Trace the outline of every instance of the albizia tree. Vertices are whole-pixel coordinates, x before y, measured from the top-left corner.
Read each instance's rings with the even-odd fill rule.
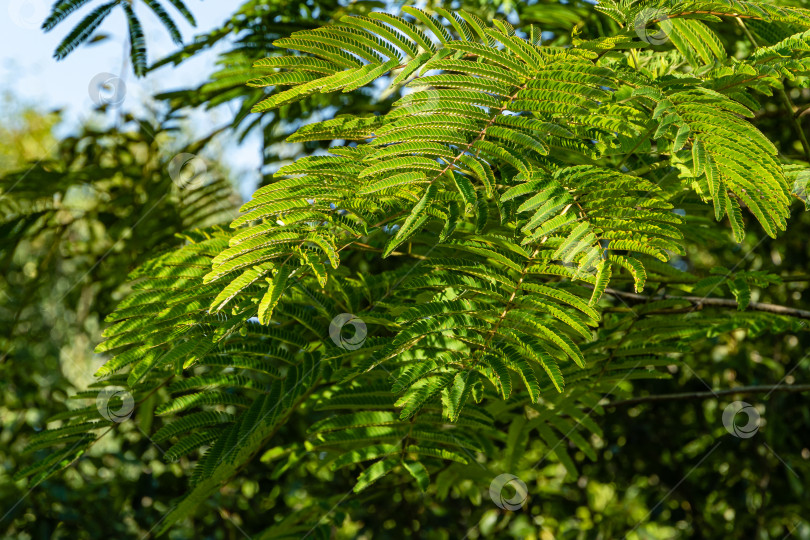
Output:
[[[798,330],[807,311],[752,301],[751,292],[781,281],[768,272],[719,268],[692,254],[708,242],[736,245],[748,234],[773,237],[790,229],[788,218],[810,175],[810,147],[786,84],[806,85],[810,62],[810,11],[754,1],[602,2],[594,8],[614,21],[601,36],[575,32],[568,46],[547,45],[535,26],[518,31],[502,19],[486,22],[466,11],[403,9],[399,16],[374,11],[275,41],[290,52],[258,61],[248,86],[274,89],[253,111],[267,114],[318,94],[378,91],[401,98],[382,114],[343,114],[298,128],[289,142],[327,141],[330,150],[286,164],[246,203],[230,227],[189,230],[181,247],[157,256],[132,274],[134,290],[111,315],[99,352],[109,356],[94,387],[78,396],[97,401],[59,416],[61,423],[31,439],[33,449],[56,449],[19,473],[36,483],[82,456],[104,432],[148,403],[145,414],[158,416],[149,438],[166,449],[164,459],[194,465],[187,494],[160,520],[159,531],[168,530],[233,479],[253,459],[278,463],[273,478],[292,475],[325,495],[267,532],[268,536],[323,534],[345,517],[332,507],[371,488],[394,494],[407,481],[439,500],[468,480],[479,492],[492,485],[498,507],[518,510],[529,496],[543,498],[542,488],[500,475],[552,465],[575,479],[585,457],[596,461],[603,442],[600,418],[610,400],[632,399],[639,379],[668,377],[699,341],[751,327]],[[793,148],[779,148],[758,128],[755,115],[766,103],[785,112]],[[736,24],[748,44],[745,50],[729,50],[714,28]],[[475,528],[490,504],[472,509],[465,526]],[[497,493],[507,484],[517,486],[515,495]]]

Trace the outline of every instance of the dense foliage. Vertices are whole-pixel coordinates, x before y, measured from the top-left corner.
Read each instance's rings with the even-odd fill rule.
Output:
[[[24,308],[9,314],[5,362],[25,362],[34,350],[19,331],[43,327],[35,311],[53,300],[39,278],[49,266],[89,267],[88,292],[69,305],[92,303],[105,318],[97,381],[71,396],[85,403],[56,412],[42,432],[19,434],[31,457],[14,477],[33,490],[70,465],[106,458],[98,443],[113,432],[129,433],[135,452],[124,457],[188,477],[188,488],[156,477],[147,494],[157,513],[138,533],[225,536],[203,507],[260,537],[500,537],[766,537],[808,533],[806,429],[810,421],[801,396],[807,311],[798,308],[806,281],[805,208],[810,152],[802,117],[810,102],[810,10],[751,1],[691,1],[549,5],[547,13],[568,12],[574,32],[543,32],[528,19],[521,27],[477,10],[402,7],[400,11],[329,6],[332,24],[303,23],[264,57],[274,27],[255,32],[256,2],[248,2],[224,30],[241,36],[212,84],[163,96],[173,109],[240,100],[234,130],[264,129],[266,179],[234,220],[227,214],[230,189],[218,175],[179,188],[166,158],[136,133],[91,133],[93,145],[69,139],[55,164],[4,176],[3,258],[10,269],[2,287]],[[743,436],[720,417],[735,395],[761,397],[762,431]],[[99,251],[74,253],[64,234],[92,235],[131,247],[92,266]],[[214,33],[154,67],[177,63],[220,40]],[[104,195],[88,209],[63,204],[77,188]],[[295,161],[284,161],[277,142],[300,144]],[[505,473],[517,477],[515,496],[496,481]],[[84,245],[105,252],[106,244],[86,237]],[[134,268],[124,285],[120,268]],[[24,516],[11,530],[25,530]]]

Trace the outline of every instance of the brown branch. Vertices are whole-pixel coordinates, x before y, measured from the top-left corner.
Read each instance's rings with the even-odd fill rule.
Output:
[[[682,300],[692,303],[696,309],[700,309],[704,306],[717,307],[734,308],[738,307],[737,301],[732,299],[692,296],[683,296],[664,295],[654,298],[657,300]],[[810,319],[810,311],[793,308],[774,304],[757,302],[750,302],[746,309],[754,311],[759,311],[800,318],[803,319]],[[604,291],[614,297],[641,302],[646,302],[653,297],[634,293],[620,291],[609,288]]]
[[[696,399],[706,399],[728,395],[741,394],[749,394],[770,393],[778,391],[783,392],[805,392],[810,391],[810,384],[794,385],[780,385],[744,386],[735,388],[712,391],[666,394],[644,396],[630,399],[611,402],[602,406],[611,407],[625,406],[643,403],[666,401],[674,401]]]
[[[647,281],[649,283],[678,284],[693,285],[700,279],[696,278],[687,280],[688,279],[662,279],[649,277]],[[797,282],[806,282],[810,281],[810,275],[790,275],[786,276],[777,276],[782,283]],[[634,281],[633,276],[623,276],[614,276],[610,279],[613,281]]]

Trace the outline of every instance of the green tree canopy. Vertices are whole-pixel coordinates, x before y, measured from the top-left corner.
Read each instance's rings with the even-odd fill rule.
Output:
[[[808,466],[805,341],[810,312],[800,305],[808,281],[805,206],[810,157],[804,117],[810,102],[810,11],[790,5],[734,0],[533,4],[499,18],[485,5],[387,8],[376,4],[329,5],[297,15],[271,2],[247,2],[231,21],[158,65],[177,63],[233,33],[236,37],[212,83],[164,96],[172,109],[239,101],[232,134],[263,127],[265,179],[237,216],[229,215],[231,191],[224,179],[193,167],[206,138],[173,159],[159,137],[122,129],[70,139],[54,164],[4,176],[4,257],[10,269],[4,288],[27,299],[10,319],[5,363],[19,365],[35,350],[19,330],[43,326],[37,311],[52,296],[42,271],[69,262],[87,288],[105,322],[96,353],[105,358],[94,383],[70,396],[82,404],[61,408],[35,435],[20,428],[11,457],[23,489],[41,489],[79,469],[74,483],[90,494],[111,487],[93,477],[104,466],[121,475],[131,466],[138,480],[117,489],[113,503],[145,522],[87,530],[74,520],[69,528],[91,536],[109,527],[131,534],[223,537],[226,530],[261,537],[589,538],[776,537],[806,534]],[[86,236],[86,263],[58,235],[96,230],[102,238],[129,246],[113,259],[90,264],[106,246]],[[41,519],[12,509],[12,534]],[[64,220],[63,200],[92,191],[92,195]],[[299,146],[293,161],[278,150],[281,139]],[[566,13],[547,29],[533,24]],[[37,388],[20,372],[18,385]]]

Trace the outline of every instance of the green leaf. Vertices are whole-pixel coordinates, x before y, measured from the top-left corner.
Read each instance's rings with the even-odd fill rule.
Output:
[[[144,0],[144,2],[154,13],[168,31],[174,43],[178,44],[182,44],[182,36],[177,26],[160,4],[158,0]]]
[[[418,461],[406,460],[402,462],[403,466],[417,482],[418,485],[422,492],[426,491],[430,483],[428,471],[423,464]]]
[[[272,280],[268,279],[268,289],[262,297],[259,303],[258,316],[260,322],[265,325],[269,324],[273,311],[284,293],[287,280],[289,276],[289,272],[287,268],[283,266],[278,268]]]
[[[57,47],[54,56],[57,60],[62,60],[77,47],[88,40],[115,6],[119,4],[118,0],[101,5],[84,18],[64,39]],[[57,11],[58,6],[55,7],[54,12],[46,21],[43,27],[48,31],[74,9],[85,2],[81,2],[73,2],[69,5],[76,6],[69,10]]]
[[[410,214],[396,234],[387,244],[383,252],[383,257],[388,257],[391,253],[411,236],[416,233],[418,229],[427,219],[426,211],[432,204],[438,192],[438,188],[435,183],[431,183],[425,191],[419,202],[415,205]]]
[[[359,493],[384,476],[390,473],[399,463],[399,459],[388,458],[380,461],[376,462],[360,474],[353,489],[354,493]]]
[[[145,76],[147,65],[146,42],[142,26],[129,2],[125,2],[121,4],[124,10],[128,24],[130,45],[130,58],[132,62],[134,72],[138,76]]]

